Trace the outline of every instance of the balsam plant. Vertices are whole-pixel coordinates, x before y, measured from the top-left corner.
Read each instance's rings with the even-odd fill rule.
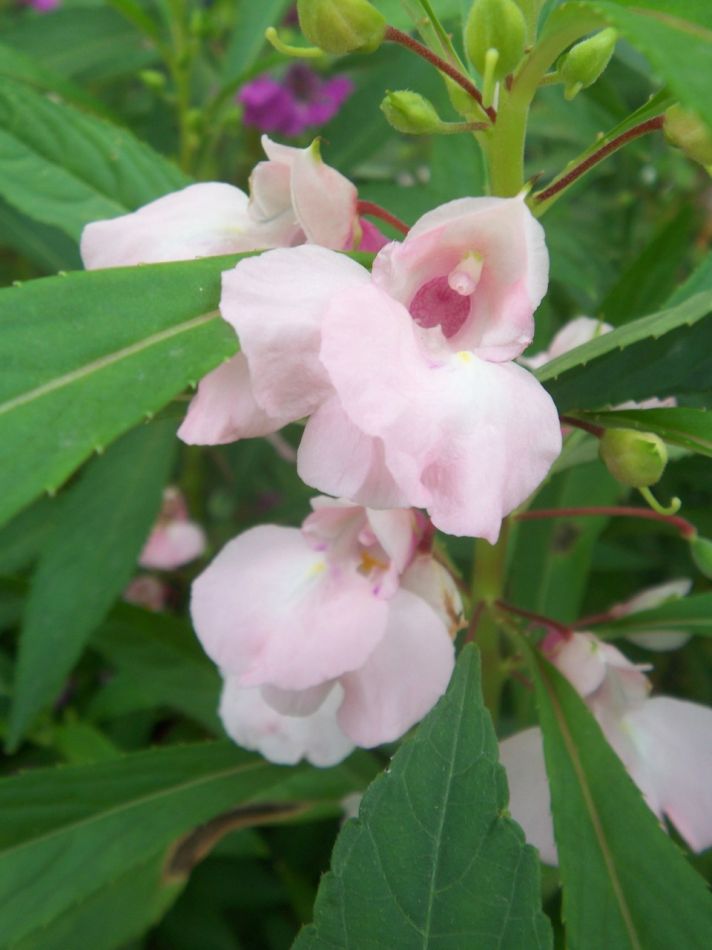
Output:
[[[0,11],[0,353],[0,696],[5,757],[1,782],[0,934],[11,948],[377,947],[488,948],[706,948],[712,933],[709,850],[712,845],[712,485],[712,285],[710,167],[712,12],[695,0],[298,0],[69,0],[5,4]]]

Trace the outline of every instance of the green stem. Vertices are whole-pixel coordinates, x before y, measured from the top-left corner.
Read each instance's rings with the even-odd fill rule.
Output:
[[[172,46],[167,63],[176,91],[176,104],[179,139],[179,148],[178,161],[181,168],[190,173],[192,155],[194,148],[194,136],[190,121],[192,60],[191,39],[188,34],[188,13],[185,0],[167,0],[170,13],[170,31]]]
[[[498,715],[502,688],[505,680],[501,651],[499,626],[496,615],[496,603],[503,593],[505,578],[506,554],[508,535],[508,522],[504,520],[498,542],[494,545],[479,539],[475,541],[475,558],[472,588],[472,602],[474,615],[477,619],[477,624],[473,626],[473,638],[480,650],[482,665],[482,687],[485,702],[495,722]]]

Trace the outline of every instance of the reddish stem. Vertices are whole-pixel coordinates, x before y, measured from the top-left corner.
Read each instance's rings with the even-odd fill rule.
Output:
[[[401,220],[379,205],[370,201],[358,200],[357,205],[357,213],[360,215],[368,215],[379,219],[389,224],[397,230],[406,235],[410,227]]]
[[[545,189],[532,197],[535,202],[545,202],[565,189],[591,168],[624,145],[633,140],[648,133],[659,130],[663,127],[663,116],[659,115],[635,126],[611,140],[590,155],[579,164],[556,180]]]
[[[562,424],[578,428],[591,434],[599,438],[603,435],[604,428],[589,422],[572,417],[563,415],[559,417]]]
[[[594,614],[588,615],[577,620],[574,626],[576,630],[584,630],[591,626],[609,622],[618,618],[619,614],[611,610]]]
[[[496,606],[505,611],[529,620],[534,623],[558,634],[567,639],[571,639],[571,628],[552,619],[524,609],[513,606],[501,600],[496,600]]]
[[[401,45],[420,56],[433,65],[440,71],[447,75],[470,95],[494,123],[496,119],[496,111],[491,107],[485,107],[481,93],[473,83],[445,60],[430,50],[424,45],[407,34],[391,26],[387,26],[385,32],[384,39]]]
[[[478,625],[485,607],[484,601],[479,601],[474,608],[472,615],[463,643],[474,642]]]
[[[651,509],[621,506],[601,506],[599,507],[573,507],[553,509],[535,509],[517,514],[513,517],[520,521],[550,518],[590,516],[594,517],[607,516],[634,517],[661,522],[675,528],[683,539],[688,540],[696,536],[697,530],[690,522],[679,516],[661,514]]]

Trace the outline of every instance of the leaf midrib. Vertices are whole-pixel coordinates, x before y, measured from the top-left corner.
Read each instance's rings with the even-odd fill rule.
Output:
[[[213,782],[230,776],[253,771],[265,767],[265,762],[258,761],[234,766],[207,775],[130,799],[80,819],[64,824],[38,836],[0,850],[0,863],[8,856],[13,855],[67,833],[95,823],[101,822],[113,815],[132,810],[152,801]]]
[[[585,771],[578,755],[578,750],[571,734],[556,693],[550,681],[546,670],[540,666],[540,674],[542,682],[548,694],[570,761],[579,784],[585,807],[589,815],[609,876],[613,893],[619,908],[620,914],[634,950],[644,950],[638,934],[619,879],[613,856],[609,848],[599,813],[589,786]]]
[[[168,328],[99,358],[78,368],[53,379],[8,400],[0,404],[0,416],[5,415],[25,405],[101,371],[114,364],[120,362],[174,337],[189,331],[220,317],[219,310],[214,310]]]

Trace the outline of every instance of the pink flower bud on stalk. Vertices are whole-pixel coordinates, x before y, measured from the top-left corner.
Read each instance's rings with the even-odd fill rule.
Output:
[[[150,534],[139,559],[141,567],[162,570],[173,570],[197,558],[204,552],[206,545],[206,538],[202,527],[189,519],[185,499],[176,487],[167,487],[164,492],[163,506],[157,522]]]
[[[598,722],[606,738],[640,789],[648,805],[660,819],[667,817],[693,851],[700,851],[712,845],[712,747],[709,741],[712,728],[712,710],[694,703],[663,697],[649,698],[650,684],[642,672],[649,668],[633,665],[615,647],[601,641],[591,633],[579,632],[568,638],[548,637],[543,646],[550,659],[581,695]],[[501,742],[500,758],[507,771],[512,815],[523,827],[528,840],[538,848],[543,862],[550,864],[558,863],[550,806],[550,795],[543,754],[541,731],[534,727]]]
[[[315,46],[328,53],[339,55],[356,52],[369,53],[375,51],[383,41],[386,29],[386,21],[382,14],[367,0],[297,0],[297,9],[300,27],[306,38]]]
[[[558,77],[565,83],[564,95],[567,100],[573,99],[581,90],[589,87],[601,76],[612,58],[618,36],[614,29],[608,28],[573,46],[559,61],[557,68]]]

